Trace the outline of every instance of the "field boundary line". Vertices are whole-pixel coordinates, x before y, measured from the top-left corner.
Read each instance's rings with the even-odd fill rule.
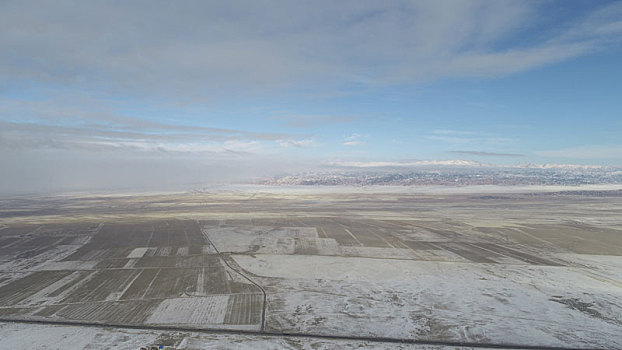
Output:
[[[268,332],[264,330],[258,331],[233,329],[213,328],[200,328],[173,326],[143,325],[133,325],[109,323],[52,320],[32,319],[22,319],[0,318],[0,322],[7,323],[36,324],[66,326],[72,326],[145,330],[184,332],[241,335],[265,336],[270,337],[313,338],[319,339],[359,341],[378,343],[390,343],[441,346],[468,347],[484,349],[523,349],[530,350],[534,349],[551,350],[589,350],[602,349],[597,347],[591,348],[563,347],[536,345],[529,345],[498,343],[485,343],[450,341],[444,341],[422,340],[407,338],[398,338],[363,336],[331,335],[310,333],[294,332],[276,332],[272,331]]]

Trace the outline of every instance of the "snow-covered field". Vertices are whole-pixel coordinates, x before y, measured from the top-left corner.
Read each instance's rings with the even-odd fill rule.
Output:
[[[16,350],[59,350],[63,349],[80,350],[110,349],[121,350],[137,350],[142,347],[162,345],[165,350],[245,350],[268,349],[302,350],[367,349],[375,350],[386,349],[409,350],[467,350],[476,348],[466,347],[427,345],[418,345],[340,340],[332,340],[298,337],[280,337],[237,335],[213,334],[190,332],[163,332],[152,330],[144,330],[109,328],[45,325],[6,323],[0,323],[0,348]]]
[[[410,193],[441,194],[462,194],[485,193],[520,193],[543,192],[571,191],[575,190],[582,191],[609,191],[622,189],[622,184],[586,184],[573,186],[563,185],[514,185],[510,186],[494,185],[469,185],[461,186],[427,185],[401,186],[392,185],[370,186],[349,186],[345,185],[327,186],[292,185],[231,185],[220,187],[209,188],[204,191],[214,193],[262,193],[291,195],[304,194],[320,194],[369,193],[388,194],[395,193],[399,194]]]
[[[140,248],[136,248],[126,257],[129,259],[135,259],[143,257],[148,250],[150,248],[144,247],[138,247]]]
[[[229,299],[229,295],[213,295],[215,296],[186,298],[173,298],[162,301],[145,323],[150,324],[174,324],[181,325],[185,324],[196,325],[205,325],[222,324],[225,318]]]
[[[622,348],[622,289],[616,280],[595,274],[588,269],[573,267],[482,264],[345,257],[285,255],[235,255],[234,259],[246,270],[256,275],[266,277],[260,280],[269,293],[268,310],[268,325],[275,330],[331,334],[378,336],[421,339],[441,339],[457,341],[563,346],[570,344],[587,347]]]
[[[396,348],[396,344],[330,341],[317,338],[269,338],[253,334],[230,336],[200,335],[191,332],[206,328],[345,337],[367,337],[477,344],[506,344],[579,348],[622,348],[622,192],[568,193],[490,189],[429,192],[386,188],[374,191],[330,188],[317,191],[208,193],[146,197],[74,199],[11,202],[1,221],[0,240],[0,318],[11,319],[115,325],[183,327],[189,334],[85,328],[78,340],[79,328],[5,324],[0,329],[0,347],[21,348],[131,348],[161,342],[178,349],[313,348]],[[12,212],[50,213],[37,208],[49,206],[55,215],[10,216]]]

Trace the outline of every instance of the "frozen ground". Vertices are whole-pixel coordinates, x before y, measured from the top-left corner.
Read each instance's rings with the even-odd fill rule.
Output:
[[[273,349],[307,350],[358,349],[364,348],[373,350],[388,349],[417,350],[461,350],[478,349],[471,347],[439,346],[433,345],[413,345],[390,343],[322,339],[298,337],[281,337],[211,334],[187,332],[165,332],[146,330],[135,330],[125,329],[45,325],[6,323],[0,323],[0,344],[3,349],[24,350],[54,350],[58,349],[87,350],[102,349],[137,350],[141,347],[163,345],[164,349],[171,350],[240,350]]]
[[[215,295],[210,297],[190,298],[183,298],[167,299],[160,303],[146,322],[148,324],[197,324],[201,325],[218,324],[222,324],[225,319],[229,297],[228,295]]]
[[[553,346],[568,348],[622,348],[622,191],[568,188],[572,192],[554,192],[558,188],[474,189],[416,191],[395,188],[298,190],[264,188],[254,192],[238,189],[227,192],[122,196],[23,198],[0,200],[0,319],[146,327],[174,327],[188,331],[187,335],[153,331],[85,328],[84,339],[69,347],[64,339],[73,339],[75,327],[41,329],[42,340],[23,337],[29,326],[4,324],[0,338],[16,346],[38,347],[38,340],[55,345],[46,348],[105,348],[105,342],[132,348],[140,342],[166,341],[176,348],[354,348],[363,343],[312,338],[276,338],[257,336],[263,332],[318,336],[389,338],[395,340],[482,344]],[[247,336],[203,335],[192,332],[206,328],[246,331]],[[365,347],[394,348],[396,344],[364,343]]]
[[[260,280],[269,293],[268,310],[268,325],[282,331],[322,334],[351,334],[354,328],[360,335],[429,340],[440,339],[469,342],[494,342],[502,339],[504,343],[553,346],[572,344],[583,347],[622,348],[622,319],[619,306],[622,302],[621,289],[615,281],[594,275],[580,268],[486,264],[356,258],[283,255],[256,256],[236,255],[235,259],[246,270],[258,276],[271,277]]]

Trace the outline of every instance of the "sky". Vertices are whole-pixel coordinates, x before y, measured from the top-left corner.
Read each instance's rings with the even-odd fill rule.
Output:
[[[311,170],[332,164],[461,159],[503,165],[544,163],[622,166],[622,1],[321,1],[0,1],[0,193],[65,190],[154,188],[175,189]]]

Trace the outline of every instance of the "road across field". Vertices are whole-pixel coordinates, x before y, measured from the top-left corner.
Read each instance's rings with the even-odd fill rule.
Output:
[[[439,346],[468,347],[478,349],[525,349],[560,350],[592,350],[596,348],[575,348],[525,345],[517,344],[503,344],[481,343],[438,341],[431,341],[411,339],[403,339],[376,337],[325,335],[321,334],[299,333],[293,333],[289,332],[285,333],[260,331],[237,330],[225,329],[202,329],[182,327],[151,326],[145,325],[137,326],[121,324],[76,322],[66,321],[34,320],[8,319],[0,318],[0,322],[32,324],[41,324],[71,326],[92,327],[107,327],[111,328],[153,330],[169,332],[200,332],[220,334],[229,334],[297,338],[310,338],[334,340],[349,340],[380,343],[395,344],[434,345]]]
[[[622,249],[621,213],[622,196],[508,194],[503,196],[383,194],[367,193],[247,196],[236,193],[81,199],[67,198],[53,201],[54,216],[27,215],[24,207],[12,218],[13,207],[3,214],[0,206],[0,319],[57,324],[123,326],[138,329],[230,332],[234,334],[265,335],[432,345],[538,348],[622,348],[619,330],[622,325],[622,265],[619,254]],[[49,205],[44,199],[19,202],[33,209]]]

